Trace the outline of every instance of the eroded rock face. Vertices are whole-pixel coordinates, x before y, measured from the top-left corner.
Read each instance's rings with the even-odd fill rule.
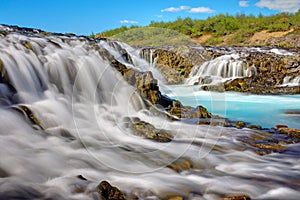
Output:
[[[206,60],[210,58],[209,54],[203,50],[203,51],[198,50],[184,46],[180,47],[159,47],[155,48],[149,47],[144,47],[141,51],[141,56],[145,59],[151,63],[156,61],[156,67],[162,74],[166,80],[168,84],[178,84],[183,83],[185,77],[186,79],[190,73],[193,66],[198,65],[202,63]]]
[[[124,78],[128,83],[136,88],[139,93],[143,98],[148,100],[153,104],[158,104],[161,94],[158,87],[157,82],[157,80],[155,79],[150,71],[144,72],[137,72],[132,69],[126,69],[128,70],[124,70],[124,75],[123,73]]]

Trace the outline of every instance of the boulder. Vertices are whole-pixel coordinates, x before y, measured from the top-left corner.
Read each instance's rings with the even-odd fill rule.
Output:
[[[135,134],[146,138],[147,139],[153,140],[157,142],[161,142],[163,143],[172,141],[173,137],[169,132],[163,129],[159,129],[155,128],[152,124],[142,121],[139,121],[132,124],[131,125],[131,129],[134,130]]]
[[[250,196],[249,196],[245,194],[235,194],[237,195],[232,194],[234,195],[228,195],[220,199],[223,200],[251,200]]]
[[[100,195],[103,200],[125,200],[125,196],[124,195],[118,188],[111,185],[106,181],[102,181],[97,187],[97,191]]]

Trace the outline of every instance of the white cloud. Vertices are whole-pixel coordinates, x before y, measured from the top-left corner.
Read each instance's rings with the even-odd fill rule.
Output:
[[[300,8],[300,0],[261,0],[255,4],[258,7],[263,8],[267,8],[271,10],[275,10],[283,12],[297,12]]]
[[[121,20],[120,23],[125,24],[137,24],[138,22],[137,21],[129,20]]]
[[[212,13],[215,11],[207,7],[194,7],[196,8],[192,8],[187,12],[192,13]]]
[[[248,7],[249,6],[248,1],[239,1],[239,6],[242,7]]]
[[[177,8],[175,7],[171,7],[161,10],[161,12],[177,12],[185,10],[188,10],[190,8],[187,6],[182,6],[178,7]]]
[[[156,15],[157,18],[163,18],[163,15]]]

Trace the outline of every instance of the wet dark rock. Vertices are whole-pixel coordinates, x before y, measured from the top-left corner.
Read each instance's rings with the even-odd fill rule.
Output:
[[[244,143],[248,145],[248,147],[258,154],[263,155],[278,152],[278,153],[282,153],[288,150],[290,148],[289,147],[285,145],[291,144],[298,143],[300,142],[300,130],[295,129],[293,128],[289,128],[284,125],[281,125],[274,129],[256,130],[252,130],[256,132],[254,132],[249,135],[239,135],[237,139]]]
[[[278,124],[274,127],[277,129],[286,128],[288,128],[288,126],[284,124]]]
[[[173,101],[173,105],[169,106],[168,112],[171,114],[176,116],[180,118],[211,118],[212,116],[212,114],[211,113],[207,111],[207,109],[202,106],[198,106],[195,108],[188,106],[184,106],[178,101]]]
[[[8,171],[7,173],[4,169],[0,168],[0,178],[4,178],[9,176]]]
[[[172,141],[173,137],[169,132],[163,129],[158,129],[149,123],[143,121],[139,121],[139,122],[134,123],[131,125],[131,129],[134,130],[135,134],[146,138],[152,140],[159,142],[168,142]]]
[[[295,128],[282,127],[278,129],[280,134],[284,134],[294,138],[296,139],[300,139],[300,130],[295,129]]]
[[[157,80],[155,79],[150,71],[146,72],[137,72],[132,69],[129,69],[124,71],[124,78],[128,83],[136,88],[138,92],[144,99],[148,100],[153,104],[158,104],[160,100],[161,93],[160,92],[157,84]]]
[[[82,180],[87,181],[87,179],[81,175],[77,175],[77,179],[78,178]]]
[[[176,196],[168,198],[168,200],[183,200],[184,198],[180,196]]]
[[[97,191],[100,195],[103,200],[125,200],[125,196],[124,195],[118,188],[111,185],[106,181],[102,181],[97,187]]]
[[[192,168],[192,164],[190,160],[188,159],[182,158],[180,158],[178,159],[167,166],[169,168],[179,173],[183,171],[188,170]]]
[[[247,128],[252,129],[256,129],[260,130],[263,128],[259,125],[248,125]]]
[[[284,114],[291,115],[300,115],[300,110],[290,110],[292,111],[288,111],[284,112]]]
[[[149,47],[144,47],[141,51],[141,56],[153,64],[155,58],[157,62],[156,68],[162,73],[168,84],[178,84],[183,82],[184,78],[187,78],[193,66],[200,64],[206,60],[203,55],[200,51],[193,48],[183,46],[181,47],[155,47],[157,48]],[[152,52],[152,60],[150,61],[151,58],[150,53]]]
[[[220,118],[216,116],[212,116],[212,118],[204,118],[199,120],[197,124],[202,125],[218,126],[228,127],[232,126],[231,125],[228,119],[224,118]]]
[[[21,113],[34,125],[40,128],[40,129],[44,129],[41,124],[41,123],[36,116],[28,106],[24,105],[20,105],[16,106],[12,107],[12,108]]]
[[[235,127],[238,128],[244,128],[246,125],[246,123],[242,121],[238,121],[237,123],[236,121]]]
[[[235,195],[229,195],[222,198],[220,199],[223,200],[251,200],[250,196],[249,196],[245,194],[237,194]]]

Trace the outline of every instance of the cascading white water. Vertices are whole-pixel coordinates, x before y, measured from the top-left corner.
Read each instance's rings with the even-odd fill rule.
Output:
[[[237,54],[232,54],[228,55],[223,55],[212,60],[204,62],[204,63],[199,66],[194,66],[191,71],[189,77],[187,78],[185,83],[189,85],[200,84],[212,84],[212,85],[220,83],[225,81],[229,79],[233,79],[235,78],[249,76],[253,73],[253,69],[249,68],[247,68],[247,66],[243,61],[239,60],[239,55]]]
[[[284,78],[283,81],[282,85],[280,86],[299,86],[300,84],[300,76],[297,76],[293,78],[290,76],[288,76]]]
[[[286,197],[295,198],[299,197],[299,183],[290,180],[290,176],[298,180],[300,165],[294,154],[272,154],[262,157],[251,151],[240,151],[246,147],[234,138],[239,134],[251,134],[252,130],[191,125],[176,121],[171,121],[151,114],[144,106],[139,96],[108,63],[102,59],[96,49],[90,48],[91,44],[85,39],[75,37],[31,35],[27,36],[17,33],[11,33],[5,36],[0,35],[0,58],[7,73],[14,91],[3,82],[0,88],[1,101],[0,116],[0,147],[0,199],[51,199],[100,199],[93,190],[101,180],[107,180],[125,192],[133,191],[141,199],[159,199],[154,196],[182,195],[186,198],[197,199],[203,197],[207,199],[215,199],[226,194],[245,193],[254,198],[277,198]],[[171,143],[159,143],[136,136],[124,125],[127,117],[137,117],[152,124],[157,128],[167,129],[175,137]],[[127,63],[119,57],[120,53],[104,41],[97,41],[96,46],[106,49],[125,65],[145,71],[149,67],[132,48],[120,43],[132,55],[133,63]],[[41,123],[43,130],[33,127],[24,117],[11,108],[21,104],[30,108]],[[166,166],[178,158],[191,161],[193,166],[184,165],[186,170],[179,173]],[[85,181],[75,177],[80,174],[89,180]],[[293,145],[294,152],[299,152],[299,145]],[[239,75],[240,71],[236,70],[233,74]]]

